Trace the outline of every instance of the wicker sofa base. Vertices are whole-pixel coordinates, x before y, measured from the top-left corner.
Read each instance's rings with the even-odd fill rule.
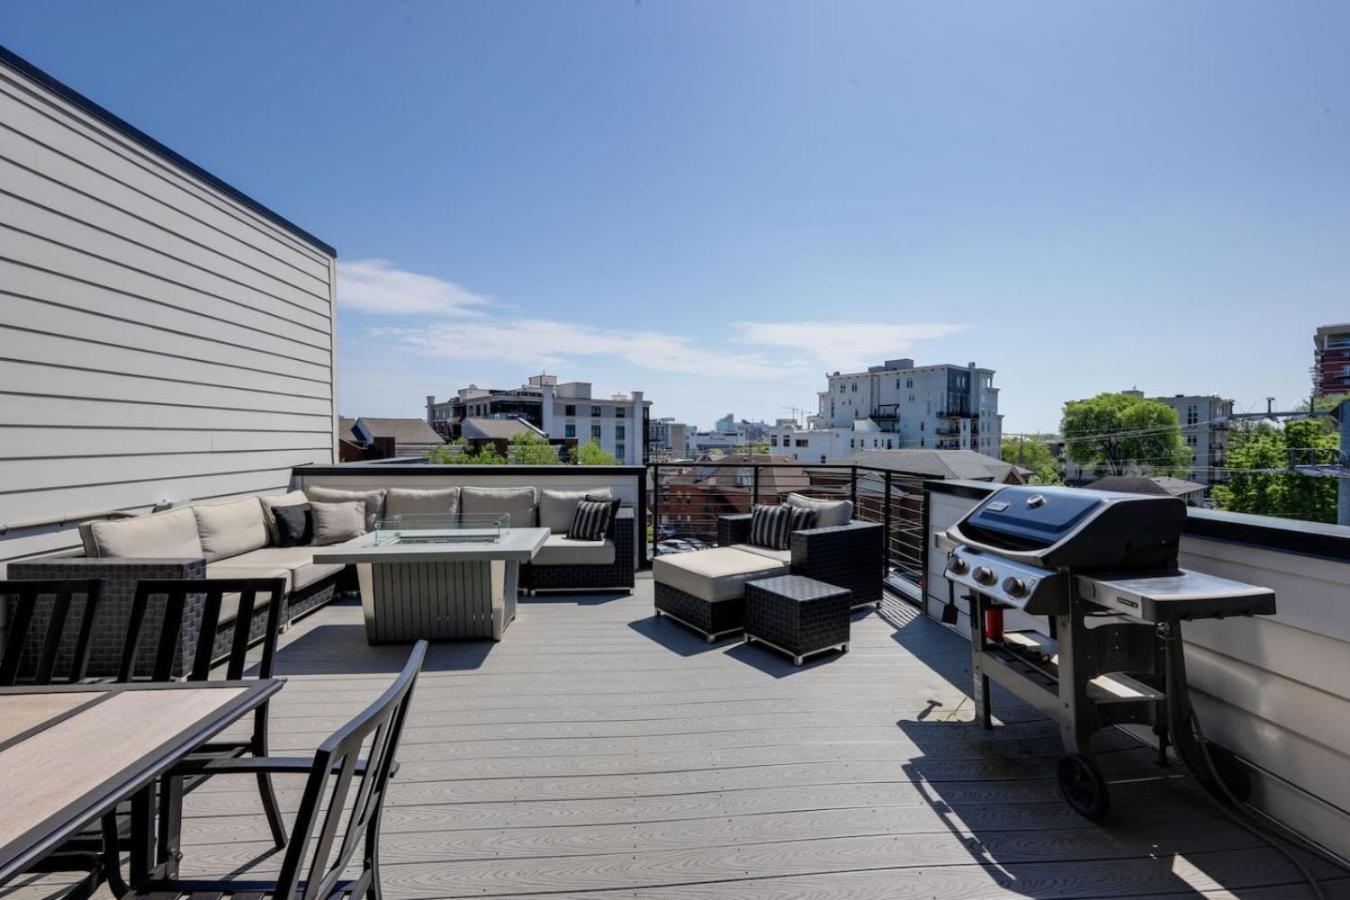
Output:
[[[636,551],[636,523],[630,511],[622,510],[616,522],[613,538],[615,546],[615,562],[607,565],[556,565],[542,566],[527,564],[521,567],[519,589],[523,591],[625,591],[631,593],[635,585]]]
[[[744,622],[744,598],[738,598],[711,602],[658,582],[655,586],[655,608],[658,615],[664,615],[701,634],[711,643],[724,636],[742,631]]]

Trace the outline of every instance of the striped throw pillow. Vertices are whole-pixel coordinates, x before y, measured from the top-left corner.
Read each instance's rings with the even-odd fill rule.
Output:
[[[798,531],[811,529],[815,527],[818,514],[817,510],[813,509],[791,508],[789,533]],[[779,549],[790,549],[786,546]]]
[[[572,523],[567,533],[568,539],[590,541],[604,540],[610,523],[611,506],[609,502],[583,500],[578,503]]]
[[[791,521],[791,508],[784,506],[758,505],[753,507],[749,537],[750,544],[777,549],[787,549],[788,537]]]

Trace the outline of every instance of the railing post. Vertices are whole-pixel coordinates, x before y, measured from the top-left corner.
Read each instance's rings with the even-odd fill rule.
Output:
[[[884,490],[885,498],[883,507],[884,545],[882,558],[883,582],[889,575],[889,565],[892,543],[892,472],[888,469],[884,474]]]
[[[656,559],[659,532],[660,494],[659,465],[651,465],[651,467],[652,496],[650,513],[651,517],[651,546],[650,559]],[[646,470],[644,469],[641,495],[645,504],[646,490]]]
[[[859,511],[857,489],[858,470],[856,465],[851,465],[851,500],[855,515],[858,515]]]
[[[752,468],[752,488],[753,494],[750,506],[750,511],[753,511],[754,505],[758,503],[759,496],[760,474],[760,467],[756,463]]]

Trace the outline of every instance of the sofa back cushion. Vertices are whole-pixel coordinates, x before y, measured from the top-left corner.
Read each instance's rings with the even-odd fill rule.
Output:
[[[460,512],[462,517],[473,516],[509,514],[509,527],[533,527],[535,523],[536,491],[534,487],[505,488],[491,488],[466,486],[461,489]]]
[[[440,515],[457,516],[460,502],[460,487],[441,489],[390,488],[385,499],[384,516],[388,518],[406,515]]]
[[[803,509],[816,510],[816,520],[813,527],[821,528],[847,525],[852,520],[853,504],[848,500],[828,501],[809,498],[796,493],[789,493],[784,500],[785,505]]]
[[[192,509],[186,508],[157,514],[126,519],[90,523],[90,538],[99,558],[142,558],[187,559],[203,558],[204,554],[197,527],[197,521]]]
[[[316,546],[335,544],[350,540],[365,533],[366,508],[361,500],[351,500],[331,503],[316,501],[310,503],[313,522],[312,544]]]
[[[552,533],[567,533],[571,526],[579,503],[589,497],[593,499],[612,498],[612,490],[608,487],[587,490],[567,491],[544,489],[540,491],[538,505],[538,522],[540,527],[548,527]]]
[[[276,507],[308,504],[308,498],[303,490],[295,490],[283,494],[265,495],[259,497],[263,509],[264,521],[268,531],[270,544],[279,545],[279,534],[275,515],[273,511]]]
[[[255,495],[232,501],[192,507],[204,557],[209,563],[268,546],[269,535],[260,501]]]
[[[372,531],[383,514],[383,507],[386,490],[382,488],[358,491],[313,486],[305,488],[305,492],[311,502],[335,503],[361,500],[365,505],[365,531]]]

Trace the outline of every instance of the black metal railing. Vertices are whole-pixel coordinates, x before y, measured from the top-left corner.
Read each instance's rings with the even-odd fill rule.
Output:
[[[857,519],[883,524],[886,536],[885,577],[921,586],[923,577],[924,476],[869,466],[842,464],[811,465],[796,463],[679,462],[650,464],[648,483],[648,545],[651,556],[716,544],[718,516],[748,512],[756,504],[777,504],[791,492],[818,499],[850,499]]]

